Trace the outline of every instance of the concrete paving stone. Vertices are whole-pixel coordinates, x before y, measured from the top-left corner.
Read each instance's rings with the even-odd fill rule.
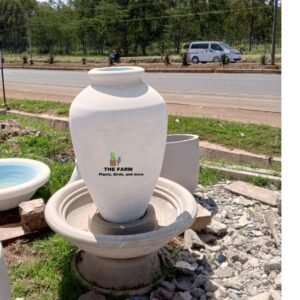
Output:
[[[226,189],[236,194],[239,194],[244,196],[258,201],[264,204],[265,204],[276,207],[277,205],[277,196],[276,192],[263,188],[255,186],[251,184],[245,182],[239,181],[237,181],[225,186]]]

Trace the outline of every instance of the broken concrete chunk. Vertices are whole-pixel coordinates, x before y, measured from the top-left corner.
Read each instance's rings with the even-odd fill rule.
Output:
[[[224,224],[217,221],[213,219],[211,223],[204,231],[208,233],[213,234],[219,237],[222,236],[227,233],[227,226]]]
[[[204,248],[205,248],[205,245],[203,241],[201,241],[201,240],[196,232],[191,229],[189,229],[185,231],[184,236],[184,246],[189,249],[194,248],[199,248],[197,249]]]

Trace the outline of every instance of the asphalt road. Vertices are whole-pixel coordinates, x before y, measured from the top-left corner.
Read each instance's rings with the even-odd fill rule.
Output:
[[[145,73],[143,76],[144,81],[160,92],[164,97],[171,108],[171,113],[177,114],[194,115],[198,115],[203,116],[203,112],[210,117],[226,118],[248,122],[255,121],[257,117],[259,122],[278,126],[280,123],[281,101],[281,76],[268,74],[225,74],[215,73],[211,74],[171,73]],[[65,71],[22,69],[5,69],[4,73],[7,89],[7,97],[46,99],[52,100],[71,101],[77,93],[89,84],[87,72],[79,71]],[[263,119],[276,117],[275,123],[266,121]],[[269,114],[263,117],[263,113]]]
[[[238,96],[267,97],[280,97],[281,89],[280,83],[281,79],[281,75],[247,74],[213,74],[169,73],[145,73],[143,77],[144,81],[156,89],[161,92],[197,94],[230,95]],[[46,85],[52,85],[84,87],[89,84],[87,72],[77,71],[65,71],[37,70],[5,69],[5,77],[7,82],[34,83]]]

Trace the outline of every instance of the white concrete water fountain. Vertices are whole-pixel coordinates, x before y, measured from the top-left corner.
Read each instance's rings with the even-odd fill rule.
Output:
[[[77,252],[74,262],[75,271],[84,282],[97,288],[105,293],[112,293],[140,294],[149,291],[155,279],[161,278],[163,266],[160,258],[159,249],[188,228],[194,221],[197,209],[193,195],[179,184],[163,178],[159,178],[166,144],[167,118],[165,103],[160,95],[141,80],[144,69],[137,67],[112,67],[90,70],[89,75],[92,83],[76,97],[71,106],[70,115],[70,129],[79,170],[83,179],[67,185],[53,195],[47,204],[45,213],[47,222],[52,229],[68,239],[81,250]]]

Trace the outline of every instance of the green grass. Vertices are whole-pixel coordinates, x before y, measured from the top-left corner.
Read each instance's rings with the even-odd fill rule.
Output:
[[[76,249],[67,241],[63,238],[55,234],[51,234],[42,236],[31,242],[27,243],[22,251],[26,251],[30,258],[16,266],[9,268],[9,275],[10,281],[13,285],[13,297],[23,297],[32,300],[52,300],[59,299],[70,300],[77,299],[85,290],[76,279],[71,270],[71,261]]]
[[[230,176],[226,175],[226,176],[222,173],[216,170],[213,170],[205,167],[201,167],[201,164],[200,164],[199,183],[204,186],[212,186],[222,180],[230,180],[231,178]]]
[[[219,144],[229,147],[242,149],[250,152],[274,156],[281,156],[281,129],[265,125],[247,124],[237,122],[223,121],[214,119],[190,117],[181,117],[169,116],[169,134],[178,133],[191,133],[199,135],[200,139]],[[34,113],[47,113],[55,115],[68,116],[70,104],[59,102],[32,100],[19,100],[13,99],[8,101],[9,106],[13,109]]]
[[[242,149],[250,152],[275,156],[281,156],[281,129],[265,125],[249,124],[211,119],[190,117],[181,117],[169,116],[169,133],[173,134],[176,133],[190,133],[199,135],[201,146],[201,140],[205,140],[214,143],[220,144],[229,147]]]
[[[70,105],[69,103],[49,101],[37,100],[25,100],[9,99],[8,102],[10,109],[24,111],[24,112],[33,113],[39,114],[44,113],[62,116],[67,116],[69,112]]]
[[[21,117],[13,117],[13,119],[17,120],[22,126],[36,128],[42,132],[42,136],[29,135],[31,136],[20,136],[12,138],[4,143],[0,144],[0,158],[17,157],[35,159],[42,161],[50,167],[51,171],[51,177],[47,184],[37,192],[37,196],[43,197],[46,201],[54,192],[67,183],[74,167],[74,161],[63,163],[59,161],[58,156],[59,154],[72,151],[72,147],[70,135],[68,132],[60,132],[52,130],[48,125],[40,121],[32,120],[27,120]],[[4,115],[0,115],[0,121],[4,121],[8,119],[8,117]]]

